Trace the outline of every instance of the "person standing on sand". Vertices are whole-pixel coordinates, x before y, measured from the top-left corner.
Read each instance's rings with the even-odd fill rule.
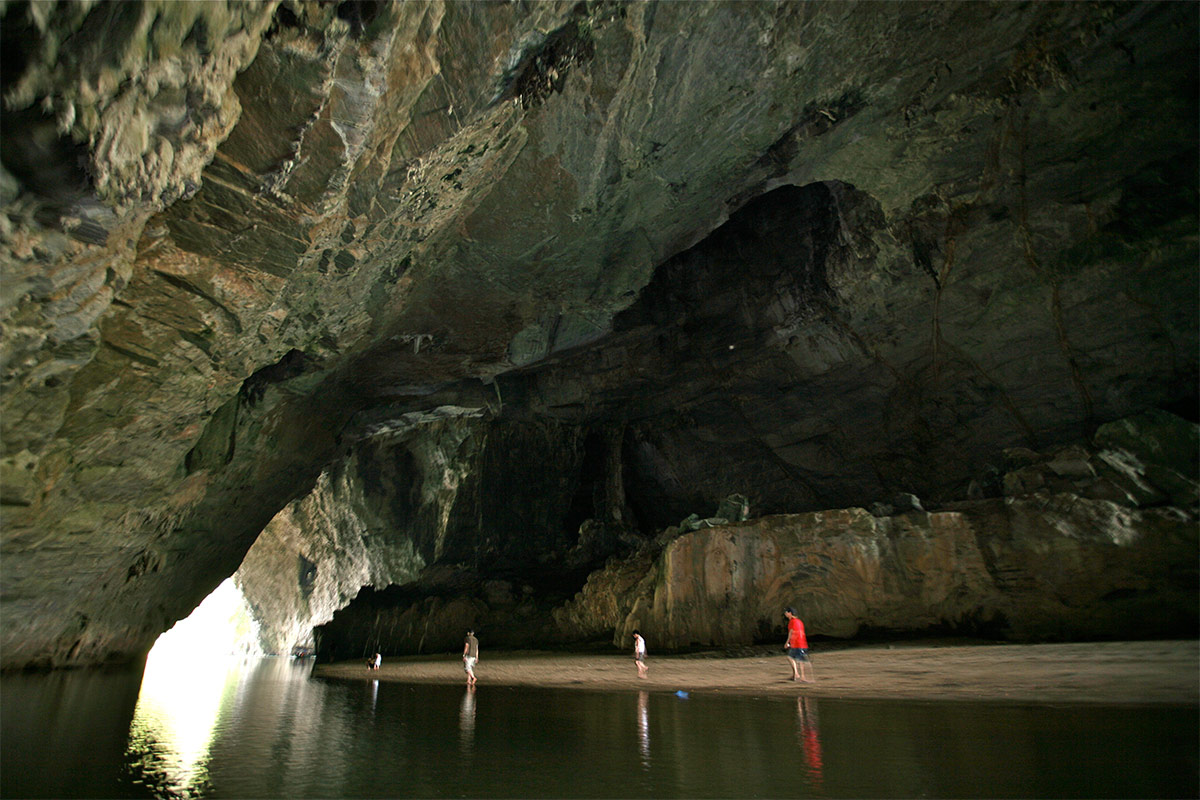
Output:
[[[634,654],[634,658],[639,677],[643,678],[647,677],[648,669],[645,663],[646,651],[646,644],[644,639],[638,630],[633,630]]]
[[[472,687],[476,685],[476,677],[474,673],[474,667],[478,660],[479,654],[479,643],[474,634],[473,629],[467,631],[463,652],[464,670],[467,675],[467,686]]]
[[[788,622],[788,634],[785,649],[793,671],[792,680],[813,683],[812,670],[807,651],[808,647],[804,625],[802,621],[797,617],[794,609],[789,607],[784,610],[784,615]]]

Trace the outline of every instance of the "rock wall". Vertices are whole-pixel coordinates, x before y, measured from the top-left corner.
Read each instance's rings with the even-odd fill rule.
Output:
[[[393,422],[356,446],[352,455],[321,475],[311,494],[290,504],[266,525],[235,575],[259,621],[265,650],[282,654],[311,640],[312,628],[324,624],[368,587],[356,604],[359,622],[375,632],[386,597],[400,598],[401,610],[385,609],[386,631],[400,625],[405,637],[370,633],[370,640],[389,653],[440,646],[444,626],[429,614],[450,614],[457,623],[450,627],[459,634],[457,620],[476,601],[462,596],[477,594],[492,606],[516,612],[506,638],[515,646],[521,639],[514,626],[519,616],[531,616],[530,607],[571,596],[587,575],[620,545],[597,520],[609,506],[604,488],[584,479],[583,462],[604,457],[587,448],[603,445],[603,439],[586,439],[576,427],[556,424],[495,423],[468,409],[446,408]],[[405,609],[415,602],[422,611],[410,620]],[[539,612],[540,626],[549,622],[548,606]]]
[[[400,654],[454,651],[467,627],[474,627],[494,647],[554,647],[606,642],[625,647],[633,629],[640,629],[661,650],[778,642],[783,636],[782,607],[796,606],[812,634],[846,639],[864,633],[953,633],[1021,640],[1195,636],[1198,630],[1200,483],[1195,478],[1200,442],[1196,425],[1159,411],[1100,426],[1089,445],[1068,445],[1039,453],[1024,449],[1007,452],[1012,470],[990,478],[1006,495],[954,503],[930,513],[909,495],[900,509],[878,503],[873,512],[854,508],[737,520],[747,506],[739,496],[722,505],[725,518],[690,518],[650,539],[628,541],[569,599],[561,589],[490,579],[479,570],[448,564],[408,584],[364,593],[317,630],[321,659],[357,658],[373,652]]]
[[[1036,495],[1027,499],[978,501],[953,512],[915,513],[881,519],[860,508],[777,516],[685,534],[671,543],[647,571],[630,577],[603,575],[593,578],[575,603],[556,611],[555,618],[564,629],[596,634],[613,632],[613,644],[623,645],[636,628],[660,649],[782,641],[782,608],[794,605],[812,634],[848,639],[864,631],[896,633],[938,631],[1026,640],[1195,635],[1197,631],[1194,570],[1188,568],[1197,546],[1195,518],[1174,510],[1133,511],[1071,495]]]
[[[783,607],[795,606],[812,634],[849,638],[863,630],[907,632],[932,629],[1026,640],[1197,635],[1198,486],[1195,478],[1197,427],[1162,414],[1102,426],[1094,440],[1095,451],[1071,447],[1035,459],[1053,486],[1001,498],[955,503],[943,511],[880,517],[858,508],[768,517],[680,534],[659,553],[613,563],[591,577],[578,597],[553,613],[561,628],[594,635],[613,633],[614,644],[624,645],[637,628],[661,649],[781,641]],[[1031,464],[1004,477],[1010,490],[1038,470]],[[1141,489],[1110,500],[1117,484]]]
[[[538,414],[571,420],[594,408],[629,419],[625,443],[629,503],[641,526],[658,529],[737,490],[762,514],[869,504],[903,490],[938,504],[965,497],[980,475],[1005,468],[998,455],[1005,448],[1037,449],[1087,436],[1097,423],[1142,411],[1147,400],[1194,418],[1192,358],[1184,337],[1164,333],[1200,329],[1192,296],[1180,303],[1179,288],[1192,292],[1195,260],[1135,256],[1108,225],[1086,235],[1084,248],[1118,249],[1085,265],[1068,251],[1044,252],[1054,274],[1005,268],[1027,257],[1008,217],[999,221],[975,209],[953,223],[954,237],[937,245],[971,257],[965,263],[944,262],[945,275],[930,275],[910,258],[915,211],[884,215],[876,199],[844,183],[777,188],[747,204],[709,237],[661,265],[636,303],[614,319],[614,333],[580,352],[560,356],[551,364],[499,379],[506,397]],[[1170,363],[1172,389],[1149,377]],[[1074,213],[1064,208],[1044,209],[1049,216]]]
[[[862,505],[904,490],[943,502],[962,496],[989,451],[1073,442],[1096,424],[1153,407],[1195,412],[1197,378],[1196,239],[1197,6],[1185,3],[639,3],[315,2],[0,2],[4,58],[0,167],[0,668],[132,660],[234,570],[271,519],[349,457],[366,427],[448,406],[487,410],[499,424],[576,424],[582,437],[622,432],[622,482],[607,470],[608,514],[647,533],[739,490],[763,513]],[[519,535],[493,548],[537,568],[540,547]],[[521,529],[518,510],[499,508],[506,537]],[[573,537],[584,514],[569,510],[559,537]],[[742,210],[726,234],[695,248]]]
[[[461,651],[465,631],[473,628],[492,649],[515,649],[569,645],[580,642],[578,633],[559,630],[552,616],[554,607],[564,599],[562,594],[540,592],[532,586],[496,580],[481,580],[478,576],[460,573],[445,583],[431,582],[406,590],[395,587],[383,591],[365,590],[356,601],[335,614],[329,623],[315,629],[316,655],[321,662],[362,658],[375,652],[391,655],[413,655]]]
[[[434,554],[419,545],[431,520],[443,521],[454,505],[462,479],[471,472],[481,444],[469,417],[454,417],[424,425],[425,447],[408,447],[402,442],[360,447],[350,458],[322,474],[310,495],[287,506],[269,522],[244,559],[235,577],[259,621],[264,650],[271,653],[288,653],[294,645],[311,643],[312,628],[329,620],[333,612],[350,602],[363,586],[410,582],[416,579]],[[435,554],[444,538],[444,529],[433,533]]]

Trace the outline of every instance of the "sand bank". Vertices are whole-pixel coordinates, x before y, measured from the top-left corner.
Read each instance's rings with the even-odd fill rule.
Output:
[[[816,682],[809,684],[792,682],[787,658],[760,647],[751,654],[731,657],[716,653],[656,656],[650,653],[648,678],[639,680],[631,656],[614,654],[572,654],[537,652],[488,652],[485,643],[476,672],[480,685],[529,686],[613,690],[640,690],[767,695],[807,694],[814,697],[1032,702],[1197,704],[1200,700],[1200,643],[1193,641],[1151,641],[1022,645],[1016,644],[957,645],[899,644],[812,651]],[[330,678],[447,684],[465,682],[459,655],[385,658],[379,671],[367,670],[361,661],[317,665],[314,675]]]

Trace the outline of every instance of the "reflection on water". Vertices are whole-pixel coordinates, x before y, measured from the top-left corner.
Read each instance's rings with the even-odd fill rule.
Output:
[[[187,664],[177,664],[151,659],[147,665],[130,729],[128,751],[133,763],[160,774],[164,789],[190,795],[207,785],[207,759],[222,702],[229,690],[236,687],[240,673],[239,664],[200,660]]]
[[[459,723],[460,729],[459,734],[460,748],[464,754],[469,754],[473,751],[476,714],[475,696],[476,686],[467,686],[462,698],[459,717]]]
[[[638,739],[641,762],[644,769],[650,769],[650,742],[649,719],[649,691],[641,690],[638,694]]]
[[[140,672],[136,670],[103,671],[83,670],[35,674],[7,674],[0,677],[0,798],[44,797],[92,797],[111,793],[122,771],[130,718],[138,695]]]
[[[820,796],[823,782],[823,762],[817,715],[817,700],[801,695],[797,700],[797,730],[804,758],[808,780],[815,794]]]
[[[154,777],[154,789],[187,796],[199,795],[208,784],[207,762],[220,711],[230,692],[237,688],[247,657],[258,655],[257,631],[244,599],[231,578],[226,580],[187,617],[161,636],[147,657],[138,700],[130,727],[127,756],[136,769]]]
[[[138,676],[80,672],[3,678],[0,796],[7,797],[579,797],[1165,797],[1197,795],[1198,710],[1190,707],[1062,707],[738,697],[692,693],[686,702],[667,691],[603,692],[398,684],[367,679],[341,681],[312,679],[308,662],[263,658],[236,670],[223,665],[157,674],[148,669],[138,697]]]

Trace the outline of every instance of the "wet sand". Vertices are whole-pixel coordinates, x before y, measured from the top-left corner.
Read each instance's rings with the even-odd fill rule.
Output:
[[[1193,641],[1149,641],[1023,645],[1015,644],[970,645],[914,643],[811,650],[815,683],[794,683],[786,656],[765,648],[745,649],[750,654],[731,656],[719,653],[649,656],[649,677],[639,680],[631,655],[533,652],[488,652],[485,643],[476,672],[480,686],[532,686],[602,690],[643,690],[717,694],[788,695],[840,698],[997,701],[1038,703],[1197,704],[1200,700],[1200,643]],[[313,674],[328,678],[445,684],[464,684],[461,655],[385,658],[379,670],[368,670],[362,661],[317,665]]]

